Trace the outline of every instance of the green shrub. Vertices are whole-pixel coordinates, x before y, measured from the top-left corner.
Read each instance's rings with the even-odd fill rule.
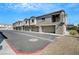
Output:
[[[73,30],[77,30],[77,26],[74,26],[70,29]]]
[[[79,33],[75,30],[70,30],[70,35],[77,35]]]

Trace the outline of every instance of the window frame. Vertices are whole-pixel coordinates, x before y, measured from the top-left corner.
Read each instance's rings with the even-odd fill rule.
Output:
[[[43,22],[44,20],[45,22],[45,18],[41,18]]]
[[[34,23],[34,19],[30,20],[33,22],[31,23]]]
[[[27,24],[27,21],[24,22]]]

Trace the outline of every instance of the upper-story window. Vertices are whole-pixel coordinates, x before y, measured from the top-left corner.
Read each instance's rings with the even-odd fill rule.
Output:
[[[55,14],[57,15],[52,15],[52,22],[58,22],[60,18],[60,14]]]
[[[26,23],[27,25],[27,20]]]
[[[42,21],[45,21],[45,18],[42,18]]]
[[[34,23],[34,19],[32,19],[33,24]]]

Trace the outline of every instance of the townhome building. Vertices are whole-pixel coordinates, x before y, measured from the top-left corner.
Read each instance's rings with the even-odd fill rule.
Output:
[[[19,30],[30,31],[41,32],[50,33],[61,34],[65,34],[66,30],[66,14],[64,10],[60,10],[58,11],[46,14],[39,16],[33,16],[28,19],[26,18],[22,21],[15,22],[13,25],[14,30]]]
[[[13,29],[16,30],[22,30],[22,23],[23,25],[22,21],[18,21],[14,23],[13,24]]]
[[[12,25],[2,24],[0,24],[0,30],[13,30],[13,29]]]

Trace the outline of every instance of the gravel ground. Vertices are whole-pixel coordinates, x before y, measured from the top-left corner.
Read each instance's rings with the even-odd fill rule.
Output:
[[[46,47],[46,48],[42,50],[40,54],[45,55],[78,55],[79,53],[79,38],[71,37],[67,36],[63,36],[59,38],[58,38],[53,42]]]

